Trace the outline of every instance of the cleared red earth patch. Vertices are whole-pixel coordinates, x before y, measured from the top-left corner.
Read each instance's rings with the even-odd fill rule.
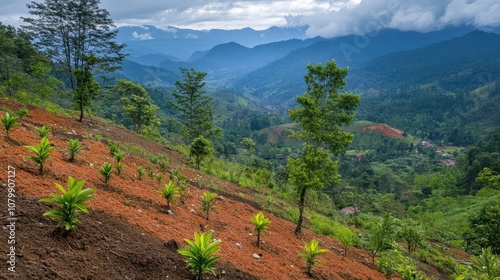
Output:
[[[388,279],[375,268],[368,254],[364,251],[354,248],[344,258],[339,241],[318,235],[306,229],[297,237],[293,232],[294,224],[264,211],[265,216],[271,219],[270,230],[262,235],[263,244],[257,248],[250,218],[262,209],[251,199],[254,195],[249,189],[212,177],[190,168],[182,157],[162,144],[148,141],[128,131],[102,121],[86,119],[84,123],[77,122],[75,118],[53,115],[40,108],[28,107],[31,113],[21,119],[22,126],[10,134],[13,141],[7,141],[3,128],[0,134],[0,182],[6,182],[8,165],[16,169],[16,253],[16,274],[8,274],[5,266],[0,272],[1,279],[188,279],[193,278],[185,267],[182,256],[175,251],[180,246],[185,246],[183,238],[192,239],[195,231],[212,231],[215,239],[223,240],[218,254],[221,258],[217,266],[217,276],[207,276],[207,279],[310,279],[305,273],[305,266],[302,259],[297,256],[305,242],[315,239],[320,240],[320,246],[331,251],[319,257],[326,263],[314,268],[314,279]],[[58,191],[54,182],[66,186],[68,176],[86,180],[85,188],[96,188],[95,199],[88,202],[90,214],[81,216],[82,223],[66,237],[55,228],[56,222],[41,215],[52,206],[37,201],[41,198]],[[146,158],[145,154],[166,154],[169,158],[169,169],[178,169],[191,181],[185,193],[172,207],[173,215],[167,214],[165,200],[156,193],[161,184],[148,178],[137,179],[137,166],[150,167],[168,181],[168,172],[162,172]],[[56,148],[46,169],[47,173],[44,177],[40,176],[34,163],[24,158],[31,153],[22,146],[38,144],[39,138],[35,128],[43,125],[50,126],[54,129],[49,139],[52,145]],[[115,162],[107,148],[110,142],[118,142],[136,152],[127,153],[123,162],[125,166],[123,173],[112,178],[109,187],[105,186],[98,170],[105,162]],[[215,184],[220,197],[217,201],[216,209],[208,221],[200,214],[201,196],[205,189],[197,184],[198,178]],[[75,162],[68,162],[66,154],[66,140],[79,137],[85,146]],[[0,249],[4,252],[8,251],[6,237],[8,232],[6,219],[2,219],[3,225]],[[0,100],[0,108],[18,109],[23,106],[12,101]],[[7,197],[6,188],[2,186],[0,193],[2,200]],[[6,218],[6,207],[2,206],[0,216]],[[252,253],[263,254],[260,259],[253,258]]]
[[[399,139],[404,138],[403,133],[404,135],[404,132],[400,130],[396,129],[385,124],[376,124],[378,125],[373,125],[363,128],[362,131],[365,132],[368,130],[379,133],[379,134],[390,137]]]

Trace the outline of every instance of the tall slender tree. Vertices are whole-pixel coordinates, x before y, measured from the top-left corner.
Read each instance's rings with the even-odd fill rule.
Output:
[[[300,157],[296,159],[289,159],[287,167],[290,171],[289,179],[292,184],[296,185],[299,195],[299,217],[295,231],[296,235],[301,232],[303,217],[305,198],[308,189],[322,189],[325,185],[340,182],[340,177],[337,172],[338,166],[337,162],[331,159],[331,155],[338,156],[352,141],[354,135],[342,131],[342,127],[350,123],[354,118],[354,111],[361,101],[358,95],[344,91],[345,79],[348,73],[348,69],[338,68],[334,60],[327,62],[326,67],[321,64],[314,66],[310,64],[307,67],[309,71],[304,78],[307,85],[307,91],[296,99],[299,106],[289,111],[290,118],[301,125],[300,130],[292,132],[292,136],[304,141],[304,148]]]
[[[183,81],[176,81],[175,84],[176,89],[172,93],[177,103],[170,102],[171,106],[180,113],[183,120],[183,124],[185,129],[185,135],[188,142],[190,143],[196,138],[200,136],[209,137],[215,135],[220,134],[221,130],[214,125],[214,114],[215,110],[211,102],[212,98],[206,95],[206,93],[203,89],[206,83],[204,80],[207,74],[204,72],[198,72],[191,68],[190,70],[181,67],[180,70],[183,77]]]
[[[91,100],[97,96],[100,87],[99,83],[95,81],[92,73],[90,68],[96,61],[96,57],[92,55],[92,56],[87,59],[90,62],[82,68],[84,69],[75,69],[74,74],[77,80],[75,92],[73,98],[73,104],[80,112],[79,122],[82,122],[84,115],[84,108],[91,105]]]
[[[125,45],[117,44],[115,40],[118,30],[110,30],[115,27],[108,11],[99,7],[100,0],[46,0],[40,3],[34,1],[27,5],[31,17],[22,18],[27,25],[23,26],[24,31],[31,35],[34,43],[51,61],[56,74],[60,75],[62,80],[66,82],[76,95],[79,81],[77,75],[86,67],[95,74],[115,71],[121,67],[121,62],[125,56],[121,51]],[[88,58],[93,56],[97,59],[90,65]],[[83,107],[81,113],[83,114]]]

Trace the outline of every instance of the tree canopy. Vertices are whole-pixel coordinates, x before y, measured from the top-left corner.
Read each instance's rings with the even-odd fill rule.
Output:
[[[142,85],[126,80],[119,79],[113,90],[119,93],[122,97],[120,101],[123,107],[124,115],[128,117],[132,125],[133,131],[140,132],[145,127],[149,127],[156,128],[160,123],[160,121],[156,114],[159,108],[151,98],[147,90]]]
[[[94,74],[113,72],[121,67],[121,62],[125,56],[121,51],[125,45],[117,44],[115,40],[118,30],[110,30],[115,27],[108,11],[99,7],[100,0],[46,0],[40,3],[34,1],[27,5],[31,17],[22,18],[26,24],[23,28],[31,37],[36,47],[49,58],[56,73],[72,90],[76,94],[79,81],[78,77],[86,67]],[[91,63],[88,57],[94,57]]]

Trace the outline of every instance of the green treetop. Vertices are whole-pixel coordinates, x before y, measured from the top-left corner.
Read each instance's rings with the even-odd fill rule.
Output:
[[[198,72],[191,68],[190,70],[182,68],[180,68],[184,81],[176,81],[175,84],[176,89],[172,93],[177,103],[170,103],[174,109],[180,112],[188,142],[191,142],[199,136],[209,137],[220,133],[220,129],[215,126],[213,119],[213,115],[215,110],[211,102],[212,98],[206,95],[203,89],[206,83],[204,80],[207,74],[204,72]]]

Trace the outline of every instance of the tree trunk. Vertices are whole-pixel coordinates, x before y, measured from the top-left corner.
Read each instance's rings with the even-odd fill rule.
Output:
[[[307,188],[305,187],[303,187],[303,188],[300,195],[299,208],[299,217],[295,231],[294,231],[296,235],[300,233],[301,231],[303,219],[303,215],[305,199],[305,196]]]
[[[83,109],[83,103],[80,103],[80,115],[79,122],[83,122],[83,118],[84,114]]]
[[[260,232],[258,232],[257,235],[257,247],[260,248]]]

